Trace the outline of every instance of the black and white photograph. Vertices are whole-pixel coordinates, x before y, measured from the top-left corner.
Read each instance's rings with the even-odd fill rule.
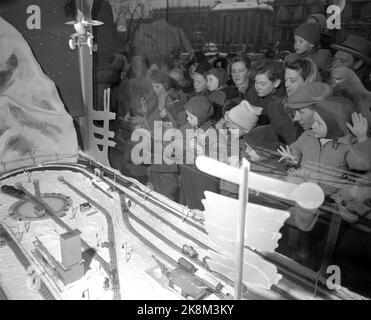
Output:
[[[233,318],[247,313],[249,301],[303,300],[308,301],[369,300],[371,296],[371,0],[0,0],[0,300],[22,301],[53,300],[116,300],[129,303],[126,317],[139,319],[189,317]]]

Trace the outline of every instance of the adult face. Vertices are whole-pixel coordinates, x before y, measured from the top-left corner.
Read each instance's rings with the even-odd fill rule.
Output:
[[[302,77],[298,71],[287,68],[286,67],[285,74],[285,82],[286,92],[288,96],[289,96],[299,88],[305,83],[305,81]]]
[[[294,48],[296,53],[298,54],[302,54],[307,52],[310,51],[313,46],[307,41],[301,37],[299,36],[295,36],[295,41]]]
[[[314,113],[315,113],[312,109],[308,108],[304,108],[295,111],[294,121],[298,122],[302,127],[304,130],[308,130],[311,129],[314,122]]]
[[[194,88],[197,93],[201,92],[207,88],[207,82],[206,78],[202,75],[197,73],[195,73],[193,77],[193,80]]]
[[[342,51],[337,51],[335,55],[334,56],[332,66],[334,68],[342,66],[350,69],[353,70],[355,69],[355,63],[354,59],[352,55],[346,52]]]
[[[268,77],[267,73],[263,73],[265,74],[260,74],[256,75],[255,80],[255,88],[257,93],[259,97],[264,97],[272,93],[276,87],[274,82],[271,81]]]
[[[314,133],[314,135],[318,138],[325,138],[327,134],[327,126],[323,119],[320,117],[318,113],[314,112],[314,122],[312,125],[312,129]]]
[[[240,87],[246,84],[248,78],[249,72],[249,71],[244,62],[236,62],[232,64],[231,68],[231,72],[233,81],[237,87]]]

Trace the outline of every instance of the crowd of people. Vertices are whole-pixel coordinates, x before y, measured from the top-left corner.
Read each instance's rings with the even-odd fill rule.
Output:
[[[283,58],[269,57],[253,62],[243,55],[231,54],[225,57],[214,56],[208,59],[202,52],[195,52],[189,61],[181,61],[178,56],[149,62],[144,56],[133,56],[128,67],[124,69],[118,92],[117,117],[114,127],[117,146],[109,151],[111,165],[126,175],[135,177],[158,192],[193,209],[203,210],[201,201],[205,190],[217,192],[230,197],[238,197],[238,186],[203,174],[191,163],[134,164],[130,158],[133,145],[130,136],[133,130],[141,128],[153,133],[155,125],[159,123],[165,128],[179,129],[182,133],[188,128],[199,129],[196,133],[204,136],[213,131],[219,132],[217,143],[211,146],[204,138],[201,143],[193,137],[191,141],[181,140],[183,147],[191,144],[196,154],[205,154],[227,163],[238,166],[243,156],[253,161],[259,160],[258,149],[269,153],[277,159],[277,165],[285,171],[285,179],[296,182],[313,181],[319,184],[325,192],[327,199],[331,199],[344,207],[344,201],[352,203],[359,200],[362,205],[353,210],[340,210],[345,220],[350,221],[370,211],[371,207],[364,208],[367,192],[353,192],[349,185],[355,186],[354,179],[368,182],[371,168],[371,93],[368,89],[369,69],[371,62],[371,43],[364,38],[352,34],[341,44],[323,45],[323,27],[317,17],[312,17],[294,31],[293,47],[294,52]],[[289,222],[298,229],[307,232],[312,230],[318,218],[318,213],[292,208]],[[239,141],[239,150],[231,150],[232,135]]]

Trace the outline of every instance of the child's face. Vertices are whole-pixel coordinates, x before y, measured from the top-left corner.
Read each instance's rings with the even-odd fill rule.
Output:
[[[298,122],[303,128],[305,130],[310,130],[314,122],[314,112],[312,109],[308,108],[304,108],[302,109],[296,110],[295,113],[294,121]]]
[[[238,138],[240,138],[246,134],[246,130],[245,130],[240,126],[234,122],[229,118],[228,112],[226,112],[225,116],[224,120],[225,119],[226,126],[230,129],[238,130]],[[232,132],[233,134],[233,131]]]
[[[327,133],[327,126],[323,119],[321,118],[317,112],[314,112],[314,122],[312,125],[312,129],[314,133],[314,135],[318,138],[325,138]]]
[[[156,95],[160,95],[162,93],[166,91],[163,85],[164,84],[158,83],[152,83],[152,87],[154,92]]]
[[[188,112],[189,111],[186,111],[187,115],[187,120],[189,124],[193,127],[197,127],[198,125],[198,118],[194,115],[193,114]]]
[[[274,82],[269,79],[267,73],[263,73],[265,74],[260,74],[256,75],[255,80],[255,88],[257,93],[259,97],[264,97],[272,93],[274,90],[279,84],[279,82],[275,81]]]
[[[200,92],[201,92],[207,88],[207,82],[206,78],[202,75],[197,73],[195,73],[193,78],[194,84],[194,88],[197,93]]]
[[[214,75],[210,74],[208,75],[207,76],[207,86],[208,90],[212,91],[216,90],[219,86],[219,82],[218,77],[217,79]]]
[[[293,69],[286,68],[285,75],[285,82],[286,92],[289,97],[292,93],[293,93],[305,83],[305,82],[301,75],[295,70],[291,70]]]
[[[301,37],[295,35],[295,45],[294,43],[295,52],[298,54],[302,54],[307,52],[312,49],[313,46],[307,41]]]

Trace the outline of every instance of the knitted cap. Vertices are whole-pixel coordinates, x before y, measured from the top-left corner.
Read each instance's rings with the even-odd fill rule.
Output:
[[[321,28],[319,24],[315,23],[304,23],[295,29],[294,34],[302,38],[314,46],[318,45],[320,41],[321,35]]]
[[[153,70],[150,76],[150,78],[153,83],[171,83],[171,81],[172,81],[170,77],[166,71],[162,70],[154,69],[156,70]]]
[[[335,139],[344,136],[349,133],[346,123],[349,122],[351,123],[351,114],[355,111],[355,107],[353,103],[348,99],[340,96],[334,97],[329,97],[325,99],[320,102],[314,107],[314,111],[321,117],[326,124],[327,128],[327,133],[325,138],[330,139]]]
[[[184,106],[185,110],[197,117],[198,121],[198,125],[201,126],[206,122],[213,116],[214,112],[214,110],[212,104],[208,98],[204,96],[200,95],[191,98]]]
[[[206,75],[211,75],[215,76],[218,80],[218,85],[219,87],[225,85],[227,82],[227,76],[226,72],[218,68],[213,68],[206,72]]]
[[[258,120],[259,115],[261,115],[263,109],[259,107],[251,106],[249,102],[245,100],[244,100],[238,105],[230,110],[228,115],[230,119],[231,120],[238,125],[244,129],[248,131],[249,131],[254,128]]]
[[[324,29],[326,27],[327,23],[327,18],[322,14],[313,14],[309,16],[307,20],[309,20],[311,18],[315,20],[317,24],[318,23],[321,27],[321,29]]]
[[[330,96],[332,92],[331,90],[331,86],[325,83],[319,82],[313,82],[311,83],[306,83],[291,94],[288,98],[286,104],[289,107],[295,109],[302,109],[317,103]]]

